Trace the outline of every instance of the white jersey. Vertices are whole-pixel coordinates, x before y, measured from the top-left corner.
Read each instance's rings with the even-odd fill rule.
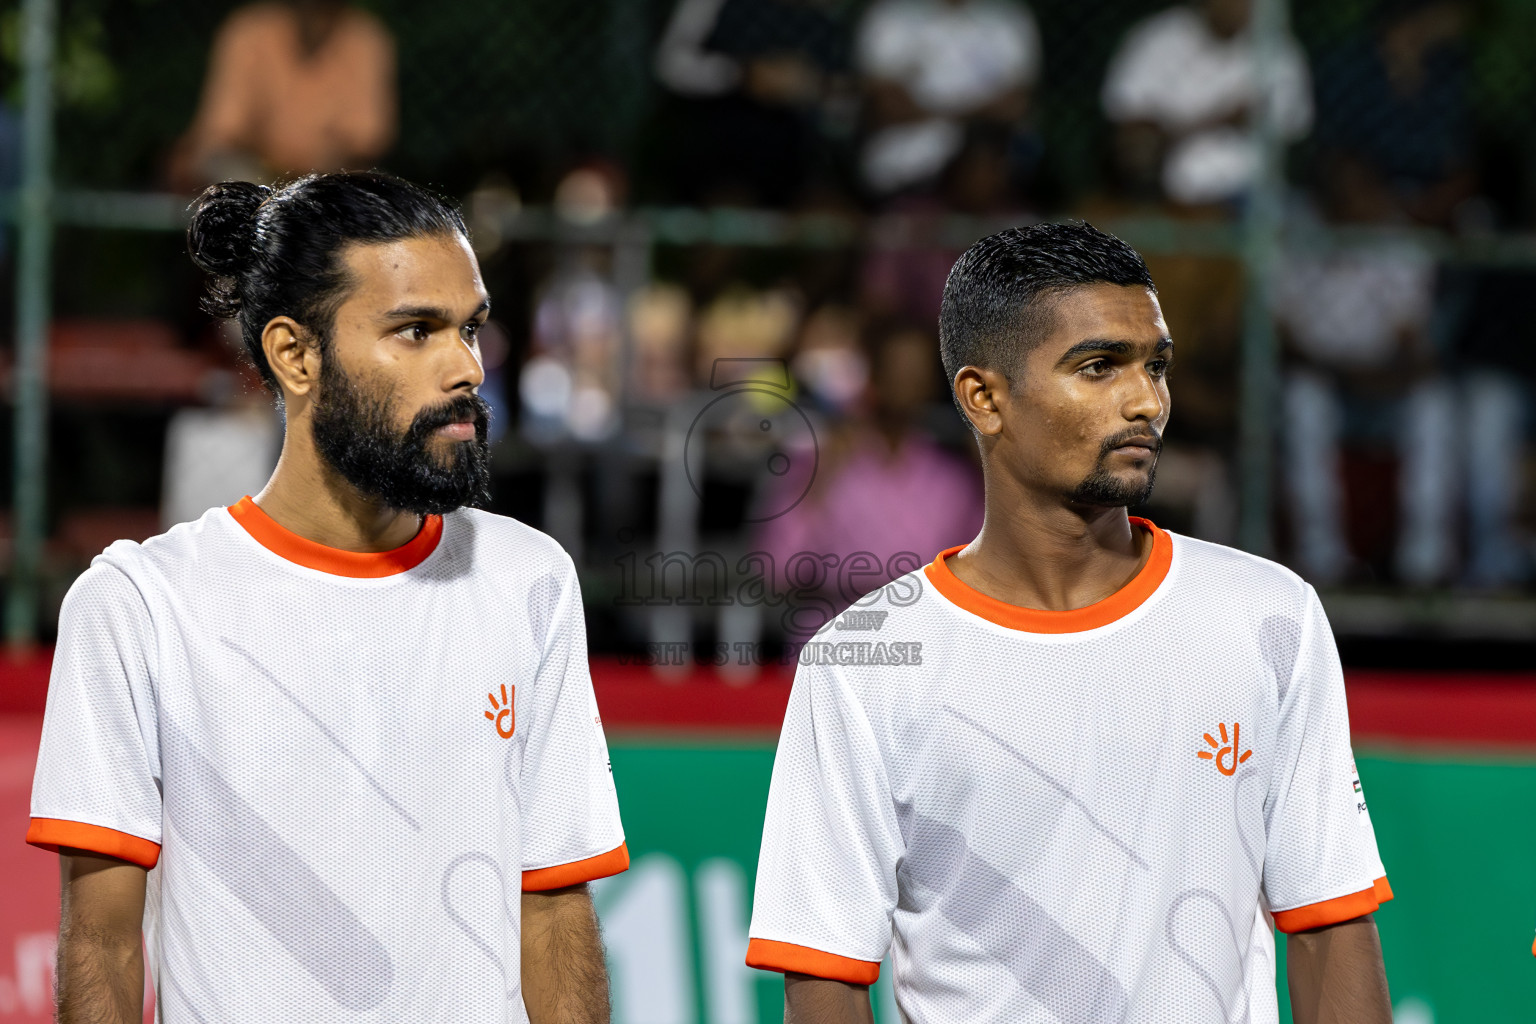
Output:
[[[1312,588],[1286,569],[1231,549],[1172,535],[1133,519],[1153,536],[1148,563],[1124,589],[1091,607],[1063,612],[1024,610],[984,596],[958,580],[940,557],[844,613],[803,650],[771,781],[747,963],[757,967],[869,984],[890,951],[897,1004],[908,1022],[1249,1022],[1277,1021],[1272,924],[1287,932],[1353,919],[1390,898],[1352,760],[1341,670],[1327,622]]]
[[[139,545],[121,540],[96,558],[65,601],[33,794],[28,841],[47,848],[76,846],[151,867],[144,920],[161,1022],[272,1022],[527,1021],[520,992],[520,892],[575,884],[624,870],[628,857],[588,669],[580,594],[571,560],[549,537],[513,520],[469,509],[427,519],[414,541],[394,551],[367,555],[328,548],[283,530],[248,498]]]

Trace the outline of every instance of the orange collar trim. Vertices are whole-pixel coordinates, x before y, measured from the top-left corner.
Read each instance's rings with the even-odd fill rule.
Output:
[[[357,578],[381,578],[403,573],[417,566],[434,551],[441,537],[443,525],[441,515],[424,516],[422,527],[411,541],[396,549],[380,552],[355,552],[326,546],[293,533],[279,524],[257,505],[249,495],[228,508],[228,512],[259,544],[290,562],[334,575]]]
[[[1172,558],[1172,542],[1167,534],[1146,519],[1130,516],[1130,522],[1148,531],[1152,538],[1152,549],[1147,561],[1134,578],[1117,592],[1089,606],[1064,611],[1033,609],[1012,605],[981,593],[958,579],[946,564],[945,559],[963,549],[964,544],[942,551],[924,570],[926,576],[940,594],[959,607],[999,625],[1026,632],[1055,634],[1081,632],[1108,625],[1122,618],[1144,603],[1160,586],[1170,570]]]

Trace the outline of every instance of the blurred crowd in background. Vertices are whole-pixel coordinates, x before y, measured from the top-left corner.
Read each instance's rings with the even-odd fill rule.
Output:
[[[462,197],[496,308],[483,342],[496,445],[496,508],[554,533],[582,565],[599,649],[674,639],[759,644],[804,637],[834,609],[975,535],[982,504],[973,443],[946,396],[937,350],[938,301],[951,262],[983,230],[1063,216],[1215,243],[1144,245],[1177,350],[1173,414],[1149,513],[1161,526],[1235,543],[1244,277],[1235,234],[1261,163],[1251,126],[1262,116],[1285,144],[1285,246],[1270,285],[1282,350],[1274,514],[1281,558],[1321,588],[1529,593],[1533,583],[1531,426],[1536,340],[1522,297],[1536,291],[1536,249],[1500,244],[1536,228],[1536,16],[1515,0],[1295,0],[1268,78],[1257,75],[1250,0],[1079,4],[1071,0],[617,0],[604,4],[447,0],[432,7],[299,0],[248,5],[66,0],[61,8],[60,186],[190,193],[225,177],[275,181],[313,170],[383,166]],[[62,228],[54,303],[49,563],[54,594],[115,536],[143,536],[259,489],[275,458],[281,425],[224,331],[196,310],[198,282],[175,234]],[[644,236],[630,210],[700,211],[693,240]],[[16,181],[15,104],[0,110],[0,188]],[[752,228],[792,223],[830,227],[765,244]],[[721,596],[763,578],[757,598]]]

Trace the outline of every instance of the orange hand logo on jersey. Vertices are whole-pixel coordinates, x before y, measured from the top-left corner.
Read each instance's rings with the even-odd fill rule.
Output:
[[[1200,759],[1215,760],[1217,768],[1223,775],[1230,776],[1235,774],[1239,765],[1247,760],[1252,754],[1251,749],[1238,753],[1240,748],[1239,737],[1240,724],[1233,722],[1231,739],[1229,745],[1226,723],[1219,723],[1221,744],[1209,733],[1204,734],[1204,739],[1215,752],[1203,750],[1196,752]],[[1230,754],[1230,767],[1226,764]]]
[[[511,700],[508,695],[508,688],[504,683],[500,689],[501,700],[499,704],[494,694],[487,694],[492,708],[497,710],[488,710],[484,712],[485,717],[494,722],[498,735],[504,738],[510,738],[515,732],[515,714]],[[515,686],[512,686],[512,697],[515,698]]]

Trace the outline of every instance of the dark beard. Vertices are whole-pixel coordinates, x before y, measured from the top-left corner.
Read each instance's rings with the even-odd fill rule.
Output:
[[[363,390],[331,360],[322,361],[319,399],[312,418],[313,439],[322,458],[356,489],[391,508],[423,515],[446,513],[465,506],[480,506],[489,502],[489,447],[487,436],[489,405],[477,395],[462,395],[419,412],[403,435],[392,429],[389,403]],[[475,440],[454,443],[447,459],[434,455],[428,447],[436,428],[473,417],[475,425]]]
[[[1109,440],[1104,443],[1094,469],[1068,496],[1068,500],[1075,504],[1103,507],[1135,507],[1145,502],[1151,495],[1155,481],[1156,464],[1161,448],[1161,439],[1151,457],[1152,461],[1143,484],[1123,480],[1110,473],[1107,462],[1111,452],[1133,437],[1145,435],[1149,431],[1139,430]]]

